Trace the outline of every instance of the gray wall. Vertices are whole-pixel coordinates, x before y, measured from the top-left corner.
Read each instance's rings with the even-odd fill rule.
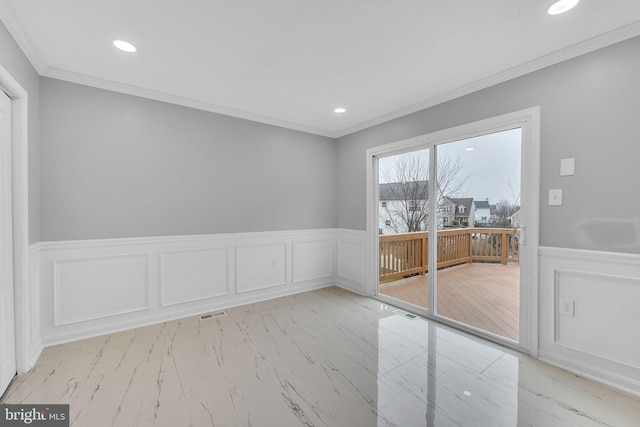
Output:
[[[29,185],[29,243],[38,242],[40,235],[39,212],[39,155],[38,150],[39,142],[39,76],[7,30],[4,24],[0,22],[0,63],[22,87],[28,94],[28,121]]]
[[[41,241],[69,240],[304,229],[336,227],[336,145],[332,139],[197,110],[42,77],[41,82]]]
[[[4,26],[0,24],[0,62],[29,93],[29,242],[57,240],[337,227],[355,229],[365,229],[365,152],[367,148],[538,105],[542,107],[540,245],[640,253],[640,202],[636,187],[640,174],[637,163],[640,158],[640,38],[636,38],[339,139],[336,144],[331,139],[39,77]],[[576,176],[559,178],[559,160],[565,157],[576,157]],[[546,205],[548,188],[564,188],[564,206],[550,207]]]
[[[365,153],[368,148],[535,106],[541,106],[541,178],[540,245],[547,246],[607,250],[621,252],[640,253],[640,198],[638,194],[640,173],[640,38],[635,38],[416,113],[343,137],[338,140],[338,227],[365,230]],[[576,157],[576,176],[559,177],[560,158]],[[547,206],[547,193],[550,188],[564,188],[564,205],[559,207]]]

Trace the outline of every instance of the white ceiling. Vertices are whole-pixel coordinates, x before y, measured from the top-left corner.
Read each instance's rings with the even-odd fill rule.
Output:
[[[210,0],[0,0],[0,17],[41,75],[62,79],[319,134],[336,137],[397,117],[633,36],[640,35],[640,0],[585,0],[565,15],[551,16],[545,12],[553,0]],[[139,47],[136,54],[119,53],[110,43],[113,39],[126,39]],[[337,105],[349,110],[340,116],[332,112]]]

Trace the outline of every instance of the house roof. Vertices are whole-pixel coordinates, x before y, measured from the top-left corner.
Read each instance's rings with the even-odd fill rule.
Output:
[[[470,214],[473,205],[474,199],[472,198],[448,198],[456,207],[454,217],[468,217]],[[458,207],[461,205],[465,207],[465,212],[460,214]]]
[[[415,181],[413,182],[409,182],[403,183],[399,182],[393,183],[384,183],[379,185],[379,200],[424,200],[428,199],[428,181]]]
[[[479,201],[474,201],[474,206],[475,204],[476,209],[490,209],[490,205],[488,200],[477,200]]]

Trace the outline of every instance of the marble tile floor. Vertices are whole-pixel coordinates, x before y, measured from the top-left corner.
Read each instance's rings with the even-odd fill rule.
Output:
[[[227,316],[204,321],[193,317],[46,348],[32,371],[16,378],[0,401],[4,403],[69,403],[72,427],[115,426],[355,426],[600,426],[640,426],[640,398],[625,394],[512,351],[422,318],[411,320],[395,312],[395,307],[334,287],[228,309]]]

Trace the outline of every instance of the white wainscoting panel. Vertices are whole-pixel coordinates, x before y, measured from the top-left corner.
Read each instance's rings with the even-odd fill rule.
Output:
[[[33,330],[39,335],[32,340],[36,353],[41,345],[47,346],[240,305],[333,285],[337,283],[336,268],[337,236],[343,232],[333,229],[249,233],[53,242],[33,244],[31,257],[34,293],[40,303],[32,319],[39,327]]]
[[[236,252],[236,291],[240,293],[270,288],[287,284],[287,245],[283,243],[284,244],[247,246],[237,247]]]
[[[541,247],[540,252],[539,275],[540,308],[540,345],[539,358],[578,373],[640,395],[640,338],[638,331],[640,318],[640,255]],[[561,304],[566,301],[573,304],[573,316],[561,312]]]
[[[228,248],[197,249],[163,252],[160,259],[161,267],[161,287],[162,291],[161,306],[167,306],[187,302],[222,296],[229,294],[229,276],[228,267],[229,263]]]
[[[55,325],[62,325],[133,312],[146,309],[150,306],[148,302],[149,282],[149,266],[148,255],[144,254],[98,257],[80,259],[60,260],[54,262]]]
[[[337,244],[338,248],[337,261],[337,280],[339,285],[354,292],[364,295],[368,295],[365,273],[366,231],[344,230],[340,230],[338,236],[338,240]]]
[[[640,336],[637,328],[625,328],[624,325],[633,325],[640,326],[640,278],[558,269],[555,276],[556,306],[556,336],[555,343],[574,350],[617,361],[640,369]],[[559,298],[565,298],[578,302],[574,304],[574,317],[559,314]],[[621,325],[615,333],[611,331],[612,325]]]
[[[297,283],[307,281],[332,277],[333,263],[333,242],[331,238],[321,240],[293,242],[292,247],[292,270],[293,268],[292,279],[293,283]]]

